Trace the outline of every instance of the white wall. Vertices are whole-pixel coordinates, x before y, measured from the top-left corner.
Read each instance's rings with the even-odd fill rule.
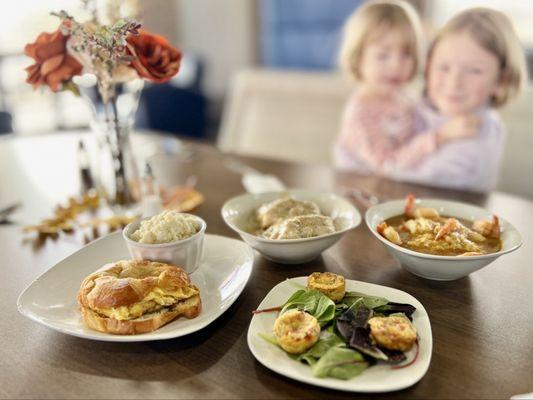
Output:
[[[209,95],[220,98],[228,86],[229,80],[235,71],[254,64],[256,51],[255,1],[247,0],[176,0],[177,6],[177,20],[180,27],[180,38],[184,49],[194,51],[206,59],[206,89]]]
[[[142,14],[141,18],[147,29],[167,36],[172,43],[183,50],[196,53],[204,59],[206,68],[205,73],[205,89],[209,97],[221,100],[235,71],[255,64],[257,51],[256,0],[143,0],[141,2]]]

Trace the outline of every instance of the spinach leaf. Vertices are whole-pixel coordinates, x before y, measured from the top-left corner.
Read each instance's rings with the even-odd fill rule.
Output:
[[[335,312],[334,319],[333,323],[335,324],[335,322],[348,308],[348,306],[346,304],[338,303],[335,306]]]
[[[329,377],[346,380],[351,378],[359,374],[368,367],[368,364],[360,353],[352,349],[337,347],[332,347],[311,367],[313,375],[320,378]]]
[[[264,334],[266,333],[259,332],[258,335],[264,340],[276,346],[280,346],[279,345],[275,337],[270,335]]]
[[[357,292],[346,292],[345,296],[342,301],[342,303],[347,305],[349,308],[353,307],[355,302],[361,302],[366,307],[372,309],[388,304],[390,302],[386,299],[381,297],[371,296]]]
[[[303,311],[307,311],[314,310],[315,306],[315,297],[312,292],[302,289],[293,293],[293,294],[285,303],[282,307],[281,313],[283,313],[290,309],[295,308]]]
[[[339,337],[335,334],[330,334],[320,339],[309,349],[305,352],[294,357],[296,360],[306,362],[311,366],[315,364],[330,348],[337,347],[346,347],[346,343]]]
[[[335,330],[335,329],[334,325],[331,325],[329,326],[322,331],[327,332],[331,334],[334,334]]]
[[[315,311],[313,315],[316,317],[320,325],[323,326],[328,322],[332,320],[335,316],[335,303],[331,299],[319,292],[320,295],[318,299]]]
[[[282,314],[288,310],[293,309],[297,309],[301,311],[304,311],[314,316],[318,321],[321,326],[325,325],[335,317],[335,303],[321,292],[313,290],[299,290],[292,295],[283,306],[281,313]]]

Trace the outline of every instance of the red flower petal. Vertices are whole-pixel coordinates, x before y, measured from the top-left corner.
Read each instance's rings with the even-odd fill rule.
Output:
[[[59,29],[52,33],[42,33],[37,37],[36,41],[25,46],[25,54],[32,57],[36,63],[26,68],[28,74],[27,80],[34,88],[44,83],[48,84],[53,91],[57,91],[62,83],[72,78],[72,76],[80,73],[82,69],[81,64],[71,56],[66,53],[66,42],[68,37],[63,35]]]
[[[40,71],[42,75],[47,75],[58,68],[62,64],[65,57],[65,54],[58,54],[48,59],[42,63]]]

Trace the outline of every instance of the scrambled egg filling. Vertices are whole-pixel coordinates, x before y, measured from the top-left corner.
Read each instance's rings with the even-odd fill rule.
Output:
[[[163,308],[171,306],[177,303],[181,300],[187,299],[198,294],[198,290],[193,287],[184,287],[174,291],[166,291],[160,288],[156,288],[152,291],[140,301],[129,306],[124,306],[113,308],[102,308],[94,310],[107,317],[119,320],[128,320],[138,318],[145,314],[157,311]]]

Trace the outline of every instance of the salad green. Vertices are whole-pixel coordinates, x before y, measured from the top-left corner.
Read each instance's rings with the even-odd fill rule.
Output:
[[[295,355],[289,354],[291,358],[309,365],[314,376],[321,378],[329,377],[346,380],[356,376],[379,361],[391,364],[397,364],[407,359],[403,352],[380,348],[371,337],[367,321],[371,318],[377,316],[402,316],[410,320],[416,308],[409,304],[391,302],[387,299],[356,292],[347,292],[342,300],[336,304],[324,294],[316,290],[300,289],[294,293],[281,307],[257,311],[279,311],[280,315],[289,310],[296,309],[308,313],[316,318],[321,328],[321,335],[318,341],[303,353]],[[276,338],[263,334],[259,334],[262,338],[273,344],[277,344]]]

